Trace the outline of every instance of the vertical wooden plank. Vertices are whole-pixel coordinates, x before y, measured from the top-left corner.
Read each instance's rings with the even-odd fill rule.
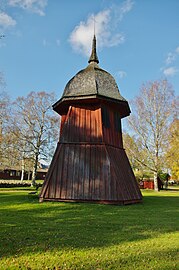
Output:
[[[102,195],[103,200],[106,200],[107,196],[106,197],[107,181],[108,170],[107,163],[107,157],[105,149],[105,146],[103,146],[102,151],[102,157],[103,155],[102,162],[102,176],[103,188],[101,193]]]
[[[95,178],[94,173],[94,147],[92,144],[90,147],[90,178],[89,193],[89,199],[92,200],[93,200],[94,183],[94,176]]]
[[[92,194],[93,200],[97,200],[96,187],[97,178],[96,163],[97,162],[96,159],[96,149],[97,151],[96,146],[95,144],[93,147],[93,164],[92,162],[93,166],[92,164],[93,172],[93,185]]]
[[[82,137],[81,138],[81,142],[85,142],[85,109],[83,108],[81,108],[81,123],[82,121],[81,128],[81,133]]]
[[[111,176],[110,167],[111,169],[110,164],[110,160],[108,155],[107,154],[106,165],[106,198],[107,200],[111,200]]]
[[[77,147],[74,143],[74,155],[73,168],[73,172],[72,187],[72,195],[71,193],[72,199],[75,199],[75,191],[76,177],[77,160]]]
[[[73,107],[73,135],[72,142],[75,142],[76,140],[76,107]]]
[[[65,121],[63,125],[63,129],[62,136],[60,138],[60,142],[68,142],[69,128],[69,118],[71,111],[71,107],[72,109],[71,105],[68,110],[68,112],[66,116]]]
[[[75,144],[74,157],[74,170],[73,181],[72,196],[73,199],[78,199],[78,194],[79,178],[79,150],[80,148],[78,144],[76,146]]]
[[[52,174],[51,179],[51,184],[49,188],[49,198],[55,199],[53,198],[55,198],[56,188],[56,184],[57,170],[57,166],[56,166]]]
[[[94,141],[97,142],[98,140],[98,130],[97,115],[97,110],[94,110],[94,114],[93,118],[94,124]]]
[[[77,136],[76,141],[79,142],[80,142],[81,133],[80,128],[80,110],[78,107],[76,112],[77,116]]]
[[[78,194],[78,198],[82,200],[84,199],[84,182],[85,166],[85,146],[84,144],[80,144],[80,152],[79,167],[79,185]]]
[[[72,143],[69,147],[68,160],[68,170],[67,185],[66,195],[66,199],[71,199],[72,197],[72,190],[73,180],[74,164],[74,146]]]
[[[60,198],[61,191],[62,179],[63,166],[64,154],[64,148],[62,145],[61,151],[60,151],[58,159],[56,163],[57,169],[57,177],[56,186],[57,184],[56,189],[56,194],[55,196],[57,199]]]
[[[90,138],[91,134],[89,133],[91,133],[90,118],[90,110],[87,109],[86,112],[86,122],[85,120],[86,124],[86,140],[84,141],[89,142],[90,142]]]
[[[60,131],[60,138],[62,136],[63,132],[63,128],[65,123],[66,117],[66,115],[62,115],[61,118]]]
[[[59,156],[62,145],[59,143],[57,143],[57,145],[54,155],[53,159],[50,165],[50,167],[47,173],[46,178],[43,185],[40,195],[40,198],[48,198],[49,190],[49,185],[51,177],[51,176],[56,165],[57,159],[58,161],[58,156]]]
[[[81,112],[81,108],[78,108],[79,116],[79,142],[82,142],[83,136],[82,131],[83,125],[83,121]]]
[[[101,138],[101,142],[104,142],[104,134],[103,129],[102,116],[102,110],[100,106],[99,111],[99,118],[100,128]]]
[[[105,200],[110,200],[110,196],[111,192],[110,187],[111,180],[110,167],[110,161],[109,156],[105,145],[104,148],[104,155],[105,157],[103,167],[104,174],[105,184]]]
[[[74,142],[75,140],[74,135],[75,137],[75,127],[74,123],[75,119],[75,107],[72,107],[69,121],[69,141],[67,142]]]
[[[93,109],[91,112],[91,142],[95,142],[96,138],[96,132],[95,117],[95,112]]]
[[[99,200],[103,200],[104,198],[104,191],[103,193],[104,188],[102,187],[104,187],[103,180],[103,158],[104,160],[103,151],[104,145],[100,145],[99,148],[100,146],[100,159],[99,163],[100,175],[99,177],[100,181],[99,186],[100,184],[100,189]]]
[[[75,142],[79,142],[80,140],[80,118],[79,109],[77,106],[75,109],[75,128],[76,132],[75,136],[76,134],[75,138]]]
[[[98,108],[98,116],[97,120],[98,126],[98,141],[101,142],[102,142],[102,123],[101,112],[101,108]]]
[[[73,137],[74,133],[73,118],[74,111],[74,107],[71,106],[71,110],[69,115],[68,118],[68,124],[67,122],[68,126],[68,141],[66,142],[72,142]]]
[[[120,153],[116,153],[115,149],[109,146],[107,146],[107,150],[111,160],[112,165],[113,164],[115,171],[116,177],[117,175],[117,179],[119,179],[118,183],[119,187],[120,190],[123,195],[124,200],[129,200],[128,188],[127,187],[126,178],[124,174],[123,161],[123,159],[121,159]],[[117,149],[120,151],[122,151],[123,150]]]
[[[48,199],[49,197],[49,189],[50,185],[49,183],[45,191],[45,192],[42,197],[45,199]]]
[[[61,197],[62,199],[66,199],[67,187],[68,170],[68,166],[69,150],[69,145],[67,144],[65,144],[64,151],[65,149],[64,154],[64,159],[63,174],[62,184],[61,193]]]
[[[99,129],[98,116],[98,108],[95,108],[95,119],[96,129],[96,133],[95,138],[96,136],[95,142],[99,142]]]
[[[85,150],[85,165],[84,180],[84,199],[88,199],[89,197],[88,198],[89,194],[89,187],[90,171],[90,146],[88,145],[86,145]]]
[[[95,176],[95,192],[96,200],[100,200],[100,167],[101,151],[100,146],[96,145],[95,150],[95,173],[96,171]]]

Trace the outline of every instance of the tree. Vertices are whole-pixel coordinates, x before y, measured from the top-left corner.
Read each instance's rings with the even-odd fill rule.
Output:
[[[4,135],[5,133],[6,127],[9,125],[7,125],[9,117],[9,107],[10,99],[6,92],[3,91],[4,89],[5,84],[4,77],[2,72],[0,72],[0,159],[2,164],[3,154],[3,153],[6,149],[5,144],[5,140],[6,136]]]
[[[9,156],[11,156],[11,162],[13,157],[11,150],[11,146],[14,139],[14,138],[10,132],[9,124],[10,122],[10,114],[11,116],[10,107],[10,99],[6,92],[1,92],[0,95],[0,155],[1,165],[4,167],[9,166],[10,164]]]
[[[124,132],[123,133],[123,141],[124,147],[132,168],[133,170],[138,169],[142,166],[141,162],[138,161],[137,156],[142,155],[141,151],[140,146],[135,139],[135,137],[134,136],[130,136],[128,133]],[[139,159],[142,160],[142,158]]]
[[[149,169],[145,161],[147,160],[147,154],[145,150],[140,142],[134,135],[132,136],[125,132],[123,132],[123,141],[125,150],[130,162],[131,166],[134,171],[135,176],[138,181],[141,181],[142,179],[147,177],[147,178],[151,177],[150,168]]]
[[[39,158],[49,160],[50,151],[54,151],[54,141],[57,141],[57,127],[59,119],[53,113],[51,108],[54,101],[54,93],[38,92],[32,92],[26,97],[18,97],[14,104],[15,108],[13,124],[13,131],[15,135],[18,140],[18,147],[21,154],[21,157],[23,168],[26,160],[33,160],[32,186],[36,184],[36,178]]]
[[[0,74],[0,85],[1,95],[3,91],[4,90],[6,85],[4,77],[4,75],[1,71]]]
[[[143,85],[138,96],[134,99],[132,103],[133,113],[129,118],[128,123],[133,132],[134,136],[141,148],[139,155],[139,151],[134,153],[134,158],[153,172],[154,176],[154,189],[158,192],[158,185],[157,176],[163,165],[163,157],[166,150],[168,146],[168,129],[173,119],[176,109],[175,105],[176,105],[174,93],[172,87],[167,80],[162,80],[158,81],[148,82]]]
[[[170,126],[169,131],[169,145],[166,154],[166,158],[168,167],[171,171],[172,175],[173,178],[178,179],[179,179],[179,142],[179,119],[174,119],[174,120]]]

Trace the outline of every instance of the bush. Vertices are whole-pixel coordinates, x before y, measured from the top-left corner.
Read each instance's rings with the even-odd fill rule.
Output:
[[[26,181],[12,180],[0,180],[0,188],[6,188],[21,187],[31,187],[31,183],[30,181]],[[42,185],[42,183],[38,183],[38,186],[41,187]]]

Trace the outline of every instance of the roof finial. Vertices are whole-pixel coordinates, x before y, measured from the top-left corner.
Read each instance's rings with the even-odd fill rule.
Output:
[[[95,24],[96,20],[95,19],[95,15],[93,15],[94,27],[94,36],[95,34]]]
[[[91,55],[88,61],[88,63],[94,62],[99,63],[98,56],[97,58],[96,45],[96,38],[95,34],[94,34],[92,46],[92,50]]]
[[[98,57],[97,56],[96,47],[96,43],[95,28],[95,24],[96,20],[95,22],[95,16],[93,16],[94,24],[94,34],[92,46],[92,50],[91,55],[89,59],[88,63],[94,62],[99,63]]]

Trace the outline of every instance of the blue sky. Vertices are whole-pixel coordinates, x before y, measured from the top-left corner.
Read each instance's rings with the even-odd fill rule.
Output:
[[[58,100],[60,98],[67,82],[80,70],[87,67],[94,30],[94,17],[95,19],[95,30],[97,38],[97,50],[100,67],[111,73],[115,78],[121,93],[128,100],[134,98],[139,92],[141,85],[147,81],[165,78],[172,83],[176,94],[179,94],[179,0],[173,0],[62,0],[0,0],[0,33],[5,35],[0,41],[0,70],[3,74],[6,82],[6,90],[13,100],[19,96],[25,96],[31,91],[40,91],[55,92]]]

